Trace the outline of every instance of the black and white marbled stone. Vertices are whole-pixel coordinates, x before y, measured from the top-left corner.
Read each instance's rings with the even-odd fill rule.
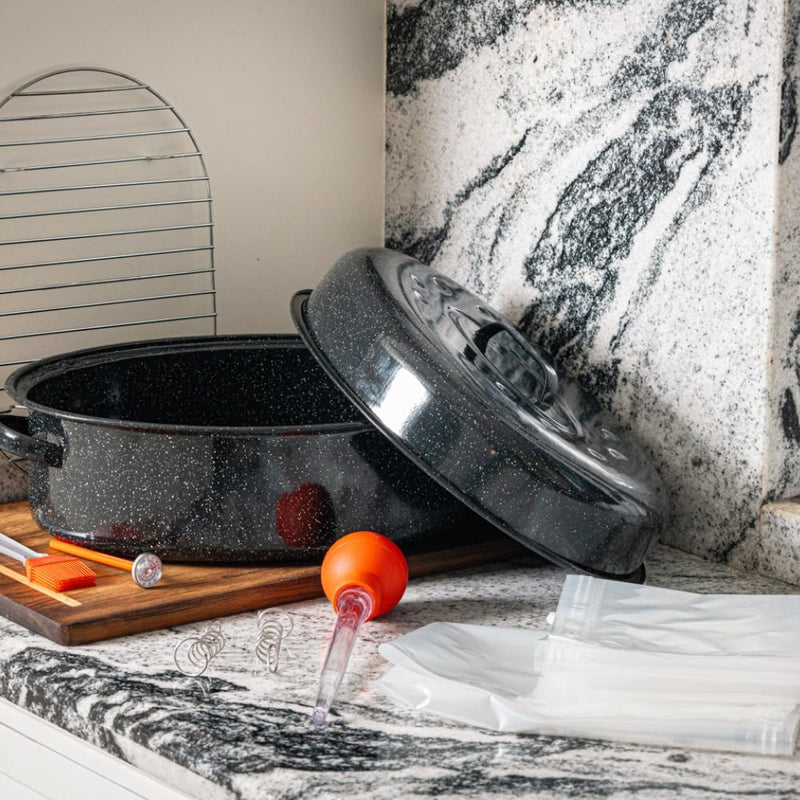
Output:
[[[799,2],[771,0],[574,0],[556,3],[529,0],[472,4],[449,0],[391,0],[388,9],[386,240],[389,245],[412,254],[468,285],[553,352],[558,362],[581,377],[646,442],[671,492],[673,518],[665,540],[706,557],[753,565],[761,503],[800,493],[800,372],[798,368],[800,283],[793,261],[798,245],[798,160],[795,146]]]
[[[0,620],[0,695],[170,784],[201,798],[406,798],[435,796],[506,799],[515,797],[596,798],[642,796],[648,800],[794,797],[800,784],[800,760],[736,755],[482,731],[392,706],[376,689],[377,680],[389,666],[378,654],[378,645],[435,620],[540,628],[556,605],[565,573],[525,557],[514,563],[503,563],[412,581],[402,603],[385,617],[365,625],[329,726],[319,733],[309,723],[318,672],[333,617],[327,603],[321,600],[284,607],[294,618],[294,631],[285,641],[279,673],[271,676],[254,656],[255,613],[221,620],[228,644],[209,667],[210,693],[176,671],[172,658],[176,643],[203,625],[167,630],[69,649],[61,648],[11,623]],[[652,584],[703,592],[783,592],[789,587],[765,578],[736,575],[729,568],[658,546],[649,563]]]
[[[798,49],[800,45],[800,1],[787,0],[782,68],[779,163],[776,186],[775,286],[771,322],[772,328],[769,357],[769,400],[767,456],[767,503],[759,521],[758,536],[748,536],[732,554],[732,559],[738,567],[750,567],[785,579],[790,574],[788,564],[793,564],[792,580],[800,583],[800,563],[797,558],[800,527],[796,514],[790,513],[783,519],[780,500],[797,494],[797,464],[800,447],[800,394],[797,389],[800,378],[800,280],[796,266],[796,256],[800,240],[800,226],[797,215],[800,199],[800,154],[795,139],[797,124],[797,94],[800,76]],[[790,542],[789,558],[779,552]]]

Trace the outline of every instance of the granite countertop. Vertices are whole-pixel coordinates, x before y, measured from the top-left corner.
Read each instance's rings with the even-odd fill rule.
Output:
[[[432,796],[491,798],[534,797],[622,798],[637,795],[653,798],[790,797],[800,792],[800,760],[615,744],[609,742],[496,733],[455,724],[391,705],[375,686],[388,665],[377,651],[378,645],[435,620],[540,628],[555,607],[565,573],[561,569],[524,558],[413,581],[401,605],[388,615],[365,625],[328,727],[316,732],[309,721],[320,664],[333,618],[327,603],[321,600],[284,606],[294,621],[294,632],[285,640],[279,673],[272,675],[254,656],[256,614],[244,614],[220,621],[228,644],[209,667],[207,687],[175,670],[172,651],[181,639],[204,628],[194,625],[68,649],[56,645],[12,623],[0,619],[0,695],[189,794],[208,798],[405,798]],[[702,592],[765,593],[798,591],[774,580],[738,575],[726,568],[659,546],[648,562],[650,584]]]

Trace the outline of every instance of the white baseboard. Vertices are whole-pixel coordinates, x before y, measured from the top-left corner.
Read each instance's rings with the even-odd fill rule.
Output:
[[[0,775],[0,796],[6,800],[48,800],[44,796],[24,786],[13,779]]]
[[[4,800],[85,800],[90,797],[106,800],[193,800],[190,796],[165,785],[127,763],[0,698],[0,797]]]

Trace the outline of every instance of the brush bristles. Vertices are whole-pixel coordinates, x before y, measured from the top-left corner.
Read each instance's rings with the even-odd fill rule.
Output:
[[[28,580],[42,585],[56,592],[61,592],[93,586],[96,582],[96,575],[93,570],[74,557],[58,555],[52,555],[27,559],[25,563]]]

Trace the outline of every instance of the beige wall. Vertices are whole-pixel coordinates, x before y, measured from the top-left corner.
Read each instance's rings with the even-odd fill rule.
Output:
[[[379,0],[142,0],[130,3],[116,0],[2,0],[0,8],[4,47],[0,48],[0,93],[4,96],[23,82],[52,69],[83,65],[112,68],[148,83],[176,107],[195,134],[211,177],[214,208],[219,324],[220,333],[293,330],[286,308],[293,290],[313,287],[327,267],[348,248],[383,241],[384,3]]]
[[[349,248],[383,241],[384,61],[384,0],[0,0],[0,98],[45,72],[78,66],[107,67],[142,80],[175,106],[194,133],[211,177],[220,333],[292,331],[288,302],[294,290],[313,287],[332,262]],[[169,300],[33,314],[29,311],[125,297],[171,293],[185,287],[168,279],[43,292],[47,284],[192,268],[187,255],[132,260],[0,271],[0,387],[12,368],[7,364],[108,342],[211,332],[209,320],[22,338],[21,334],[185,314],[206,303],[202,311],[211,311],[209,299]],[[156,199],[144,196],[123,200],[112,190],[8,196],[21,186],[76,185],[76,169],[0,173],[0,215]],[[0,241],[175,224],[175,209],[146,218],[106,212],[0,222]],[[169,247],[168,234],[0,246],[0,267],[103,253]],[[74,152],[86,158],[106,157],[101,145],[64,146],[64,154],[38,146],[19,148],[0,147],[0,168],[75,160]],[[67,136],[79,119],[46,123],[4,122],[0,142]],[[23,497],[26,484],[19,474],[0,462],[0,501]],[[6,117],[37,107],[31,99],[16,98],[0,111]],[[113,154],[140,154],[133,139],[117,141]],[[160,161],[145,169],[173,169],[196,159]],[[115,165],[104,176],[124,180],[130,173]],[[191,207],[194,220],[207,221],[200,205]],[[8,406],[9,398],[0,389],[0,411]],[[142,114],[133,124],[142,125],[156,114]],[[111,117],[91,117],[102,129]],[[18,292],[33,285],[36,292]]]

